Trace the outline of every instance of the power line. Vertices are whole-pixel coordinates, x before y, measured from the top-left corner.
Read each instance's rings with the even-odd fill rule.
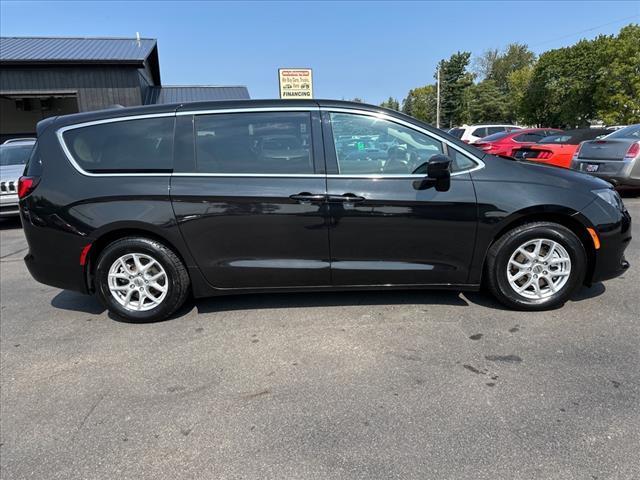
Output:
[[[606,26],[625,21],[631,19],[636,18],[640,18],[640,15],[636,14],[631,16],[616,20],[580,31],[565,35],[552,39],[532,45],[531,46],[532,48],[541,45],[553,42],[559,40],[572,37],[580,34],[596,30]]]

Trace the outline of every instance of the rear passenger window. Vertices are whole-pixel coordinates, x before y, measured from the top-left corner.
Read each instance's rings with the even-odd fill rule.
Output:
[[[204,173],[244,173],[267,174],[310,174],[314,172],[311,150],[311,133],[310,114],[305,112],[267,112],[265,113],[245,113],[202,115],[196,116],[196,153],[197,171]]]
[[[473,131],[471,135],[482,138],[488,135],[487,132],[487,128],[485,127],[480,127],[482,128],[477,128]],[[496,133],[498,132],[494,132],[492,133]]]
[[[487,127],[487,135],[490,135],[501,132],[503,132],[507,129],[504,127]]]
[[[538,133],[523,133],[525,134],[521,134],[514,137],[514,141],[522,143],[527,142],[538,142],[542,137],[543,139],[543,135]]]
[[[166,172],[172,170],[174,117],[161,117],[112,122],[71,129],[63,133],[64,140],[74,160],[83,170],[94,173],[106,173],[121,172],[125,173]]]

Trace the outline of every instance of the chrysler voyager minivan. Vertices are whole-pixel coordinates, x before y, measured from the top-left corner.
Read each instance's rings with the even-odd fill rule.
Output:
[[[631,238],[630,217],[617,193],[606,182],[580,173],[487,155],[452,136],[395,111],[357,103],[309,100],[216,102],[114,109],[45,119],[38,124],[38,140],[19,185],[21,216],[30,250],[24,259],[34,279],[51,286],[95,294],[113,314],[131,321],[152,321],[170,316],[187,298],[237,293],[357,289],[432,288],[476,291],[483,283],[504,304],[515,309],[538,310],[561,306],[579,286],[614,277],[628,267],[623,253]]]

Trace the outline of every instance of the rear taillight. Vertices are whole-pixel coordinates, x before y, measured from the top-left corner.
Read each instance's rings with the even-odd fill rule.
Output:
[[[541,159],[547,159],[551,158],[552,154],[552,152],[551,151],[547,151],[541,150],[543,151],[539,151],[538,155],[534,158]]]
[[[631,145],[630,146],[626,153],[624,157],[626,159],[634,159],[640,152],[640,142],[636,142]]]
[[[581,148],[584,143],[585,142],[583,142],[579,144],[573,155],[572,160],[577,160],[579,157],[580,152]]]
[[[472,145],[484,151],[488,151],[491,150],[492,146],[492,145],[488,143],[476,142],[477,143],[472,143]]]
[[[27,176],[21,176],[18,181],[18,186],[17,193],[20,200],[24,198],[34,191],[38,184],[41,177]]]

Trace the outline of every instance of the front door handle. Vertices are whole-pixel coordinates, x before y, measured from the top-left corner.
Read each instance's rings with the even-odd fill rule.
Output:
[[[297,201],[301,203],[310,203],[316,201],[323,201],[327,198],[325,194],[314,194],[307,192],[302,192],[298,194],[290,195],[290,199]]]
[[[328,201],[331,202],[350,203],[361,202],[365,200],[365,197],[359,196],[352,193],[346,193],[342,195],[328,195]]]

